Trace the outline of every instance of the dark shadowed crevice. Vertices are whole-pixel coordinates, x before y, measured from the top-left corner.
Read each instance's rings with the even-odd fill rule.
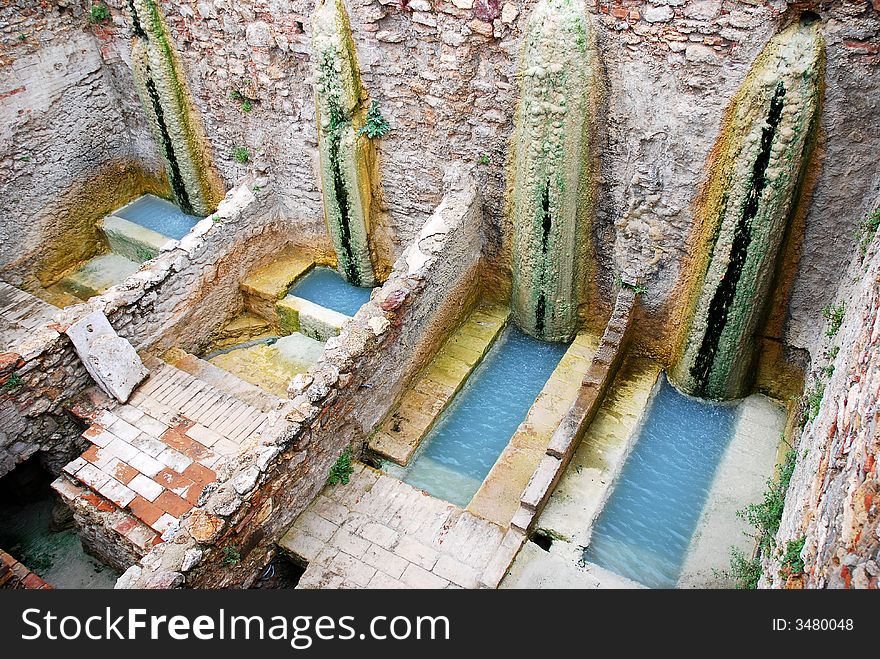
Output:
[[[340,238],[344,254],[340,260],[342,267],[349,282],[357,286],[361,286],[361,277],[355,262],[351,241],[350,218],[350,204],[347,190],[342,175],[339,159],[339,145],[341,138],[339,128],[329,134],[330,146],[329,150],[333,187],[333,194],[339,209],[339,224]]]
[[[546,294],[543,288],[544,284],[550,233],[552,228],[552,216],[550,206],[549,192],[550,184],[549,179],[544,186],[541,195],[541,266],[539,270],[541,281],[541,287],[536,306],[536,318],[535,327],[536,333],[539,337],[543,336],[546,319]]]
[[[729,263],[710,304],[707,316],[707,327],[694,363],[690,370],[695,383],[695,394],[705,395],[709,377],[713,368],[721,336],[726,326],[730,309],[734,301],[747,256],[752,237],[752,223],[758,212],[762,194],[767,184],[766,173],[770,159],[772,146],[781,118],[784,103],[785,87],[780,81],[776,87],[770,106],[766,125],[762,132],[760,150],[753,165],[750,185],[742,213],[734,231]]]
[[[169,176],[172,188],[180,210],[188,214],[194,214],[194,210],[190,201],[180,170],[179,164],[176,158],[173,144],[170,134],[166,125],[158,91],[148,67],[145,72],[145,84],[158,125],[162,150],[169,165]]]
[[[135,36],[146,39],[148,38],[140,22],[133,0],[128,0],[128,7],[131,14],[133,31]]]
[[[549,182],[548,180],[544,187],[542,195],[542,254],[546,255],[548,248],[549,235],[552,227],[552,219],[550,210],[549,193]]]

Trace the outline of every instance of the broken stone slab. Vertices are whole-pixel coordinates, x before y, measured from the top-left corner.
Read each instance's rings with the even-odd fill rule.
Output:
[[[72,342],[77,353],[89,373],[103,391],[123,403],[127,401],[135,387],[145,379],[149,373],[131,343],[118,335],[102,312],[95,310],[69,326],[65,332]]]

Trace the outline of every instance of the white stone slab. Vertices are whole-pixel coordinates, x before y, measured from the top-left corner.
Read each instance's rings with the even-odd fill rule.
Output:
[[[104,392],[122,402],[126,402],[134,389],[139,384],[147,377],[148,371],[133,347],[126,339],[118,336],[106,317],[101,311],[94,311],[71,325],[65,332],[72,342],[77,353],[89,373]]]

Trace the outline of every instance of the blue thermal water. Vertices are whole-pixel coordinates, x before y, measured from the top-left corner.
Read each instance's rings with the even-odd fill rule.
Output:
[[[345,281],[335,270],[325,267],[316,267],[291,287],[288,293],[349,316],[353,316],[363,304],[369,301],[372,289],[355,286]]]
[[[511,326],[499,338],[422,442],[420,448],[407,468],[392,466],[386,471],[439,498],[464,507],[475,493],[514,433],[567,349],[567,344],[543,342],[530,337]]]
[[[177,206],[170,202],[150,194],[146,194],[112,214],[168,237],[178,240],[184,237],[201,218],[183,213]]]
[[[734,404],[719,404],[688,397],[677,391],[663,376],[646,414],[633,450],[606,505],[595,524],[589,546],[584,550],[584,559],[650,587],[670,588],[675,586],[692,536],[720,460],[733,434],[738,406]]]

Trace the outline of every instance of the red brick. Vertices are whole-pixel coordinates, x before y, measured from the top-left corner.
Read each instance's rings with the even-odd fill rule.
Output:
[[[100,512],[110,512],[117,508],[105,498],[89,492],[81,496],[81,499],[87,502],[93,506]]]
[[[190,487],[194,484],[192,480],[166,467],[155,476],[153,480],[161,485],[166,489],[171,490],[179,490]]]
[[[165,512],[167,512],[173,516],[179,518],[193,508],[192,504],[170,491],[166,490],[154,501],[155,505]]]
[[[83,453],[81,457],[89,462],[94,463],[98,461],[98,455],[99,447],[92,445]]]
[[[184,496],[184,499],[194,506],[198,504],[199,497],[204,490],[206,485],[194,483],[186,492]]]
[[[136,476],[140,473],[137,469],[125,463],[120,462],[115,468],[113,475],[117,480],[126,485]]]
[[[125,517],[125,518],[116,523],[113,527],[113,531],[114,530],[121,535],[125,535],[133,528],[137,525],[136,520],[130,517]]]
[[[45,581],[33,572],[30,572],[22,581],[23,586],[28,589],[39,589],[45,585]]]
[[[105,429],[103,425],[99,423],[95,422],[84,432],[82,434],[83,437],[87,439],[92,439],[96,437],[102,433]]]
[[[187,477],[197,484],[203,486],[216,480],[216,473],[212,470],[194,461],[182,474]]]
[[[138,494],[128,507],[132,513],[148,525],[152,525],[163,513],[161,509],[152,503],[148,501]]]

